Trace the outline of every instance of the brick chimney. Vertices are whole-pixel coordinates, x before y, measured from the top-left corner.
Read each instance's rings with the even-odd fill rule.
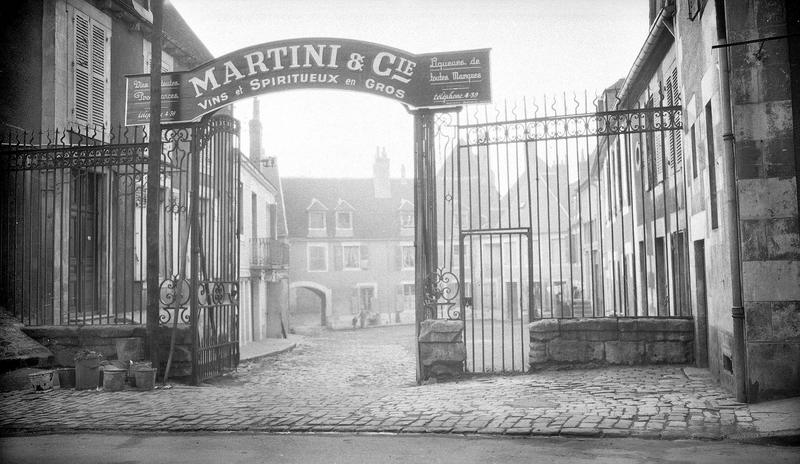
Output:
[[[391,190],[389,176],[389,169],[390,161],[386,153],[385,146],[382,151],[378,146],[373,166],[373,182],[375,198],[391,198]]]
[[[253,113],[252,118],[249,122],[250,150],[250,160],[258,167],[263,156],[262,137],[262,124],[260,120],[260,115],[259,100],[255,97],[253,100]]]

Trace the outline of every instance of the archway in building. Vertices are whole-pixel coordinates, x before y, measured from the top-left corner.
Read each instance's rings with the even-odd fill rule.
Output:
[[[331,293],[331,289],[322,285],[313,282],[305,281],[299,281],[290,283],[290,298],[289,302],[290,320],[290,327],[293,328],[300,326],[323,327],[327,326],[328,316],[330,311]]]

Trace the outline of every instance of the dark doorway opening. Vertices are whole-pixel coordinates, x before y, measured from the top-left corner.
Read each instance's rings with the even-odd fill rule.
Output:
[[[293,294],[291,299],[292,303],[290,309],[290,322],[289,326],[294,328],[307,327],[323,327],[327,325],[326,314],[326,298],[323,292],[312,288],[304,287],[297,287],[290,290]]]
[[[98,234],[99,214],[98,200],[99,190],[99,175],[83,170],[73,169],[71,175],[69,255],[69,314],[76,317],[78,313],[85,315],[94,315],[98,310],[99,291],[98,268],[100,238]]]
[[[708,321],[707,298],[706,280],[705,263],[705,251],[704,240],[696,240],[694,244],[696,291],[696,340],[696,362],[698,367],[708,367]]]

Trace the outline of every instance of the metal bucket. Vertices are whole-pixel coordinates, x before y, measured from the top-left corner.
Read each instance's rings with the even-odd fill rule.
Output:
[[[100,383],[100,363],[98,359],[89,359],[85,360],[78,360],[75,364],[75,386],[76,390],[94,389],[98,387]]]
[[[34,391],[45,391],[53,389],[54,378],[55,372],[51,370],[49,371],[45,371],[29,374],[28,378]]]
[[[103,389],[106,391],[121,391],[125,386],[125,379],[128,372],[124,369],[109,367],[103,369]]]
[[[135,384],[137,389],[142,390],[151,390],[154,388],[157,369],[153,368],[139,368],[134,372]]]
[[[58,377],[60,386],[62,388],[74,388],[76,383],[75,368],[57,368],[56,373]]]

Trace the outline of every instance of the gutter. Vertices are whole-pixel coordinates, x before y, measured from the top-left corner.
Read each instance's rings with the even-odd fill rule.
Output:
[[[735,140],[732,125],[732,107],[730,99],[730,87],[728,53],[726,31],[726,9],[717,7],[717,28],[718,32],[717,47],[719,67],[720,99],[724,161],[724,183],[727,194],[727,222],[731,283],[731,316],[733,320],[733,347],[732,360],[736,397],[738,402],[747,402],[747,384],[746,353],[744,327],[745,319],[743,304],[739,222],[739,206],[735,167]]]
[[[669,2],[660,11],[653,23],[646,39],[625,79],[617,97],[618,102],[623,102],[632,90],[633,83],[637,81],[644,68],[645,64],[651,56],[657,45],[661,36],[665,31],[669,33],[674,37],[673,27],[671,21],[675,13],[675,7],[674,2]]]

